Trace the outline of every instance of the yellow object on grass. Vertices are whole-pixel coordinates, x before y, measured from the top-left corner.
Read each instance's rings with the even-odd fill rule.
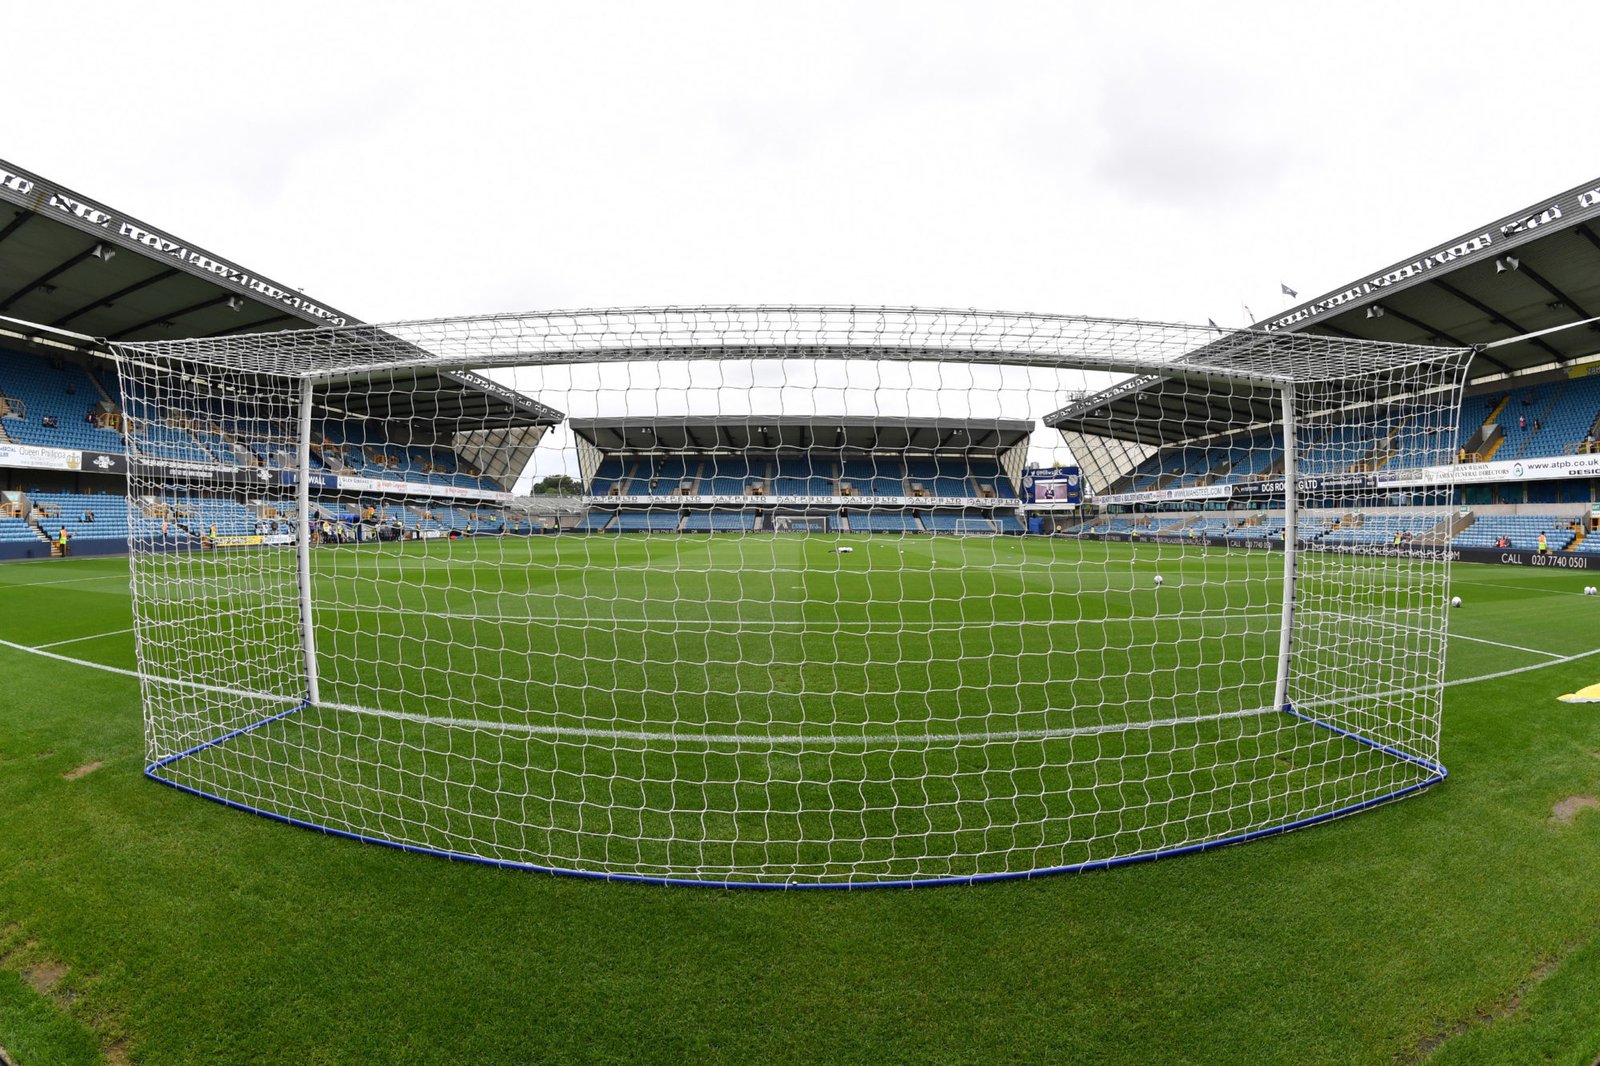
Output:
[[[1560,701],[1571,703],[1600,703],[1600,682],[1581,689],[1576,692],[1563,695],[1559,697]]]

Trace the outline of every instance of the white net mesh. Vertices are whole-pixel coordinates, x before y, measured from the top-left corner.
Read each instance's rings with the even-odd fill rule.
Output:
[[[1347,812],[1437,781],[1448,501],[1439,488],[1385,489],[1394,470],[1447,461],[1467,352],[1102,320],[888,309],[716,308],[531,315],[118,346],[130,444],[135,608],[152,777],[252,810],[375,841],[500,863],[605,876],[778,886],[966,880],[1099,865],[1241,839]],[[1040,495],[1023,463],[1060,432],[1097,495],[1092,504]]]

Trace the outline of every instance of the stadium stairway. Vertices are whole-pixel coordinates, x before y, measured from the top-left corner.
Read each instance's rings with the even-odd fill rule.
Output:
[[[1414,543],[1425,546],[1435,547],[1448,545],[1475,522],[1477,516],[1470,514],[1464,515],[1457,513],[1429,530],[1415,537]]]
[[[1524,458],[1530,455],[1545,454],[1538,448],[1542,438],[1552,431],[1552,414],[1565,397],[1565,391],[1559,387],[1552,387],[1549,391],[1549,399],[1529,422],[1529,428],[1523,440],[1520,448],[1512,458]],[[1559,446],[1555,446],[1555,454],[1563,449]]]
[[[1355,469],[1373,472],[1383,469],[1393,457],[1402,451],[1403,431],[1412,421],[1414,416],[1407,415],[1398,420],[1381,440],[1375,442],[1370,452],[1355,464]]]

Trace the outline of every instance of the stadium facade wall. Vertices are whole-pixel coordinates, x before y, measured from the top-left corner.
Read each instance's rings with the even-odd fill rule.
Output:
[[[129,552],[126,542],[119,540],[80,540],[72,541],[70,548],[72,556],[110,556],[125,555]],[[0,561],[13,561],[50,558],[50,545],[42,541],[37,543],[26,542],[0,544]]]

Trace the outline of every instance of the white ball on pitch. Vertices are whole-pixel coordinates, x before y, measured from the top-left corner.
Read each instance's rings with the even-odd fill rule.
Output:
[[[1156,575],[1154,578],[1154,584],[1157,586],[1161,586],[1164,582],[1164,578],[1160,575]]]
[[[1586,586],[1583,593],[1587,596],[1594,596],[1598,594],[1596,586]]]
[[[1458,596],[1453,596],[1451,600],[1451,606],[1458,608],[1462,606],[1462,599]]]

